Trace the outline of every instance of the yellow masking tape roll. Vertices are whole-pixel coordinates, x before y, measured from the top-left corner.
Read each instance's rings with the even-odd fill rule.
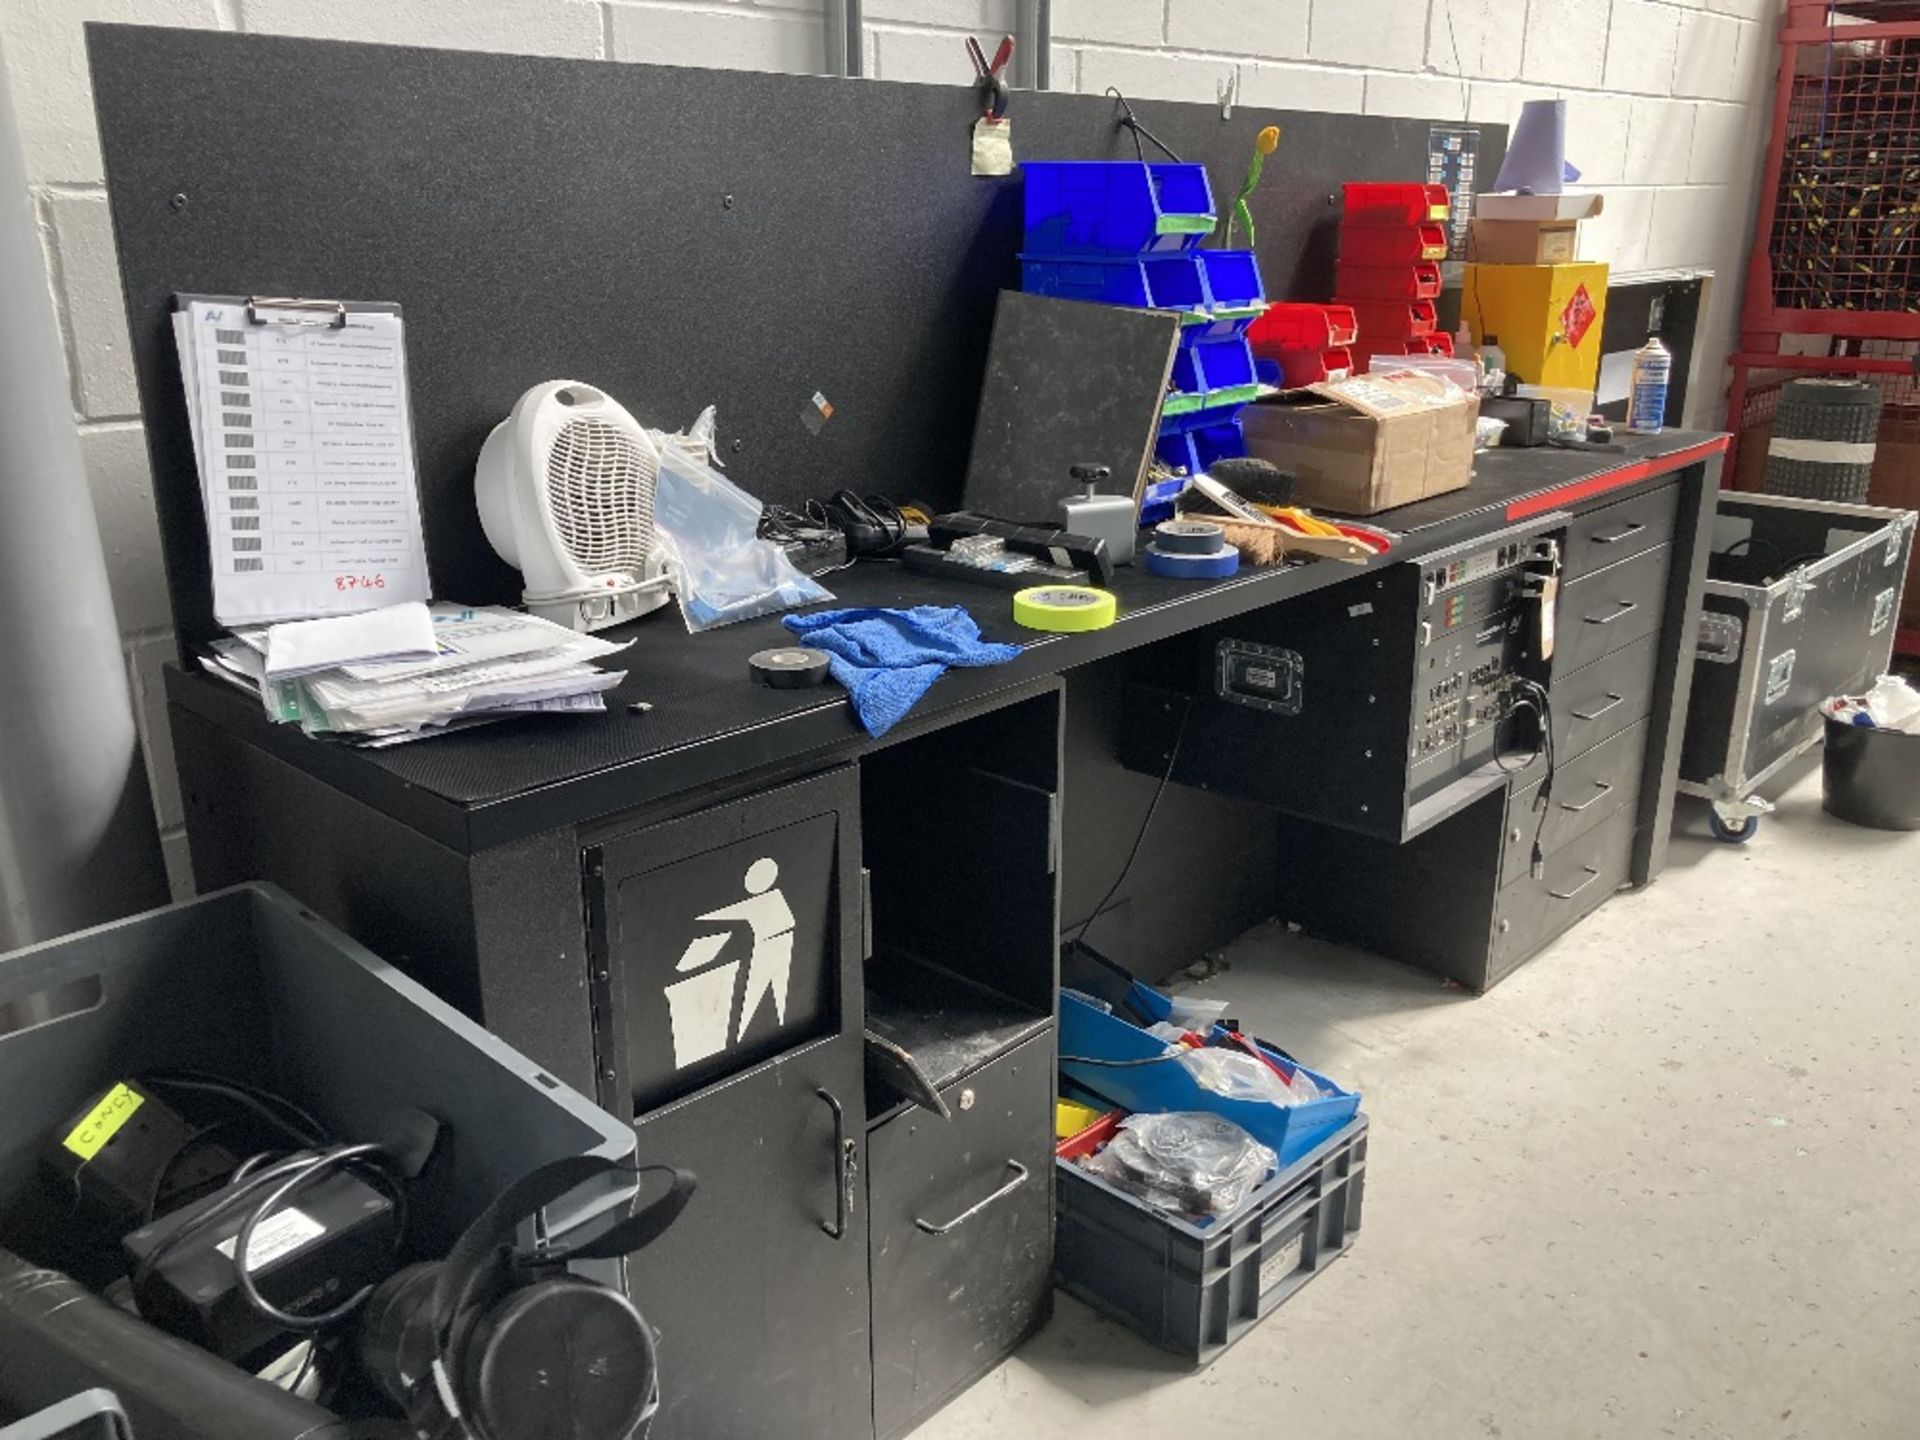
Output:
[[[1114,594],[1097,588],[1076,586],[1039,586],[1016,592],[1013,601],[1013,619],[1023,627],[1050,632],[1083,632],[1104,628],[1114,623],[1117,616],[1117,603]]]
[[[94,1158],[144,1103],[144,1097],[133,1091],[124,1083],[119,1083],[110,1090],[64,1140],[64,1147],[85,1162]]]

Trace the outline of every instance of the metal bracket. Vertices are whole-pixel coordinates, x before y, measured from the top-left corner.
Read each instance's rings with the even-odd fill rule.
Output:
[[[1786,597],[1782,613],[1783,621],[1790,622],[1798,618],[1803,613],[1806,599],[1814,587],[1814,583],[1807,575],[1804,569],[1796,570],[1788,577]]]
[[[1735,664],[1740,656],[1745,627],[1741,618],[1731,613],[1704,611],[1699,616],[1695,647],[1696,659],[1718,664]]]
[[[1890,566],[1898,561],[1903,537],[1907,531],[1913,528],[1920,516],[1910,511],[1901,516],[1891,525],[1886,547],[1883,564]]]
[[[1797,652],[1790,649],[1780,653],[1769,662],[1764,699],[1764,703],[1768,705],[1775,703],[1786,695],[1790,686]]]
[[[1877,636],[1883,632],[1891,622],[1898,594],[1898,587],[1889,587],[1876,595],[1869,631],[1869,636]]]

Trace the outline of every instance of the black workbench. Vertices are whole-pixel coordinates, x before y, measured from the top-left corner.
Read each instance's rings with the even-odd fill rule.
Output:
[[[840,606],[966,605],[988,637],[1024,646],[1007,665],[949,672],[883,742],[865,737],[838,688],[778,692],[753,682],[745,659],[787,634],[773,619],[690,635],[671,610],[619,630],[627,675],[603,717],[527,717],[386,750],[362,750],[269,723],[253,699],[201,672],[170,670],[167,681],[196,877],[203,887],[268,877],[469,1011],[559,1077],[637,1122],[644,1156],[694,1164],[702,1200],[631,1272],[675,1374],[661,1436],[902,1434],[1041,1323],[1049,1310],[1054,993],[1061,936],[1078,933],[1155,979],[1275,911],[1485,987],[1628,883],[1646,883],[1662,866],[1721,438],[1676,430],[1608,453],[1499,452],[1481,457],[1468,489],[1371,518],[1395,543],[1365,567],[1320,559],[1187,584],[1120,569],[1118,623],[1097,632],[1048,637],[1014,627],[1009,596],[866,561],[828,577]],[[1206,746],[1154,736],[1137,698],[1167,695],[1166,715],[1208,703],[1194,683],[1218,635],[1317,630],[1381,603],[1346,643],[1364,647],[1348,678],[1315,660],[1319,704],[1417,713],[1410,601],[1430,558],[1519,533],[1554,533],[1601,571],[1568,575],[1561,622],[1602,642],[1612,614],[1633,612],[1636,636],[1552,689],[1601,697],[1568,705],[1569,788],[1543,876],[1523,873],[1537,774],[1474,773],[1406,844],[1299,815],[1287,777],[1304,765],[1355,791],[1399,767],[1259,728],[1270,755],[1235,744],[1226,769],[1189,773]],[[699,1028],[682,986],[716,975],[730,997],[745,956],[692,976],[703,922],[739,901],[774,860],[792,925],[776,1020],[752,978]],[[954,1114],[946,1122],[909,1103],[862,1045],[867,1031],[913,1054]],[[872,1389],[800,1384],[792,1376],[870,1368]],[[989,1208],[950,1237],[933,1220],[975,1201]]]
[[[604,716],[518,721],[380,751],[314,742],[295,731],[268,725],[256,706],[225,683],[191,672],[170,675],[170,699],[449,848],[470,853],[807,757],[855,754],[863,742],[839,688],[777,691],[751,682],[746,657],[792,639],[776,618],[690,635],[672,612],[662,612],[604,635],[630,647],[607,666],[628,672]],[[1120,621],[1108,630],[1047,636],[1017,627],[1004,593],[872,561],[825,577],[838,606],[962,605],[976,617],[986,639],[1022,644],[1022,657],[1004,666],[948,672],[916,709],[908,733],[916,733],[994,694],[1350,578],[1351,564],[1324,560],[1245,570],[1225,581],[1175,581],[1123,566],[1114,577]],[[1365,519],[1395,535],[1393,548],[1370,565],[1386,565],[1476,538],[1523,518],[1583,503],[1678,468],[1688,455],[1717,443],[1705,433],[1671,430],[1656,437],[1629,437],[1615,454],[1546,449],[1496,451],[1479,456],[1470,487]]]

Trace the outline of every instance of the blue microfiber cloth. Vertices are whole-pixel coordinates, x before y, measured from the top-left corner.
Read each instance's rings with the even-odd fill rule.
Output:
[[[949,666],[978,667],[1008,662],[1021,654],[1021,646],[981,641],[978,625],[964,607],[917,606],[910,609],[855,608],[784,617],[784,625],[811,646],[829,654],[832,677],[848,690],[857,717],[870,736],[879,738],[900,721]]]

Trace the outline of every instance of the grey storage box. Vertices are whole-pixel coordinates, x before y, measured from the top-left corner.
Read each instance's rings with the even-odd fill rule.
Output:
[[[251,883],[0,956],[0,1246],[40,1264],[66,1270],[73,1261],[63,1229],[67,1202],[40,1163],[49,1138],[90,1099],[117,1081],[159,1071],[205,1071],[274,1092],[302,1106],[342,1139],[387,1141],[424,1130],[421,1112],[439,1123],[432,1156],[409,1188],[408,1248],[422,1259],[440,1256],[498,1192],[536,1167],[568,1156],[593,1155],[624,1162],[635,1151],[635,1131],[561,1083],[273,886]],[[623,1171],[573,1192],[543,1216],[548,1233],[565,1233],[631,1201],[636,1186]]]
[[[1361,1226],[1369,1121],[1363,1113],[1250,1193],[1233,1214],[1200,1222],[1164,1212],[1073,1163],[1097,1139],[1111,1132],[1112,1116],[1057,1147],[1055,1280],[1071,1294],[1132,1328],[1152,1343],[1201,1365],[1210,1363],[1349,1249]]]
[[[1819,703],[1831,695],[1863,692],[1889,664],[1916,521],[1916,512],[1785,497],[1727,493],[1719,496],[1696,643],[1694,680],[1679,771],[1679,790],[1711,801],[1714,834],[1733,843],[1748,840],[1771,805],[1758,791],[1823,735]]]

